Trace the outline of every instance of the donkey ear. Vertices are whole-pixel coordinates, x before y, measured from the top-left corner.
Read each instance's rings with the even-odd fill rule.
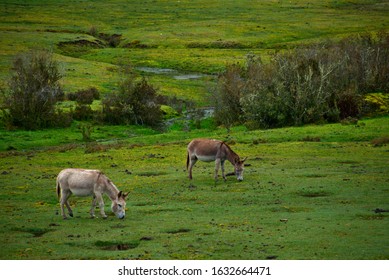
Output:
[[[242,163],[246,161],[248,157],[246,157],[242,160],[241,161]]]
[[[118,198],[120,198],[123,194],[123,192],[121,190],[118,194]]]
[[[129,194],[130,192],[125,193],[127,194],[123,194],[123,198],[125,199]]]

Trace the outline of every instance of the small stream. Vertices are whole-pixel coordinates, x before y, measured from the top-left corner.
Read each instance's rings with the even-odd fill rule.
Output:
[[[207,75],[199,73],[183,73],[177,70],[173,69],[165,68],[145,67],[137,67],[134,69],[136,69],[142,72],[155,74],[160,75],[164,75],[169,76],[177,80],[182,80],[199,79],[203,77],[206,77]]]

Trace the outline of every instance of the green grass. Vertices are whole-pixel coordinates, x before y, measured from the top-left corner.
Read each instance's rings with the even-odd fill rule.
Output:
[[[389,232],[388,213],[374,213],[376,208],[389,210],[388,191],[389,158],[387,141],[389,128],[388,117],[362,120],[356,125],[332,124],[279,129],[249,131],[243,126],[233,127],[229,136],[224,128],[214,128],[211,120],[203,120],[201,130],[178,123],[162,134],[147,128],[132,126],[94,126],[91,142],[85,143],[77,122],[67,129],[50,129],[38,131],[0,130],[0,221],[1,259],[375,259],[389,259]],[[103,95],[116,90],[120,77],[118,67],[122,64],[173,69],[210,75],[197,80],[177,80],[169,76],[143,73],[162,94],[196,102],[198,106],[209,105],[208,93],[214,82],[213,77],[229,63],[243,63],[248,52],[265,56],[268,52],[327,39],[337,39],[354,34],[389,30],[388,1],[359,0],[321,1],[233,1],[123,1],[49,1],[45,0],[21,1],[10,0],[0,2],[0,87],[6,88],[13,57],[18,53],[37,48],[45,48],[53,51],[64,76],[61,82],[66,93],[95,86]],[[111,212],[106,220],[89,218],[90,198],[70,198],[75,217],[65,221],[61,218],[55,190],[55,178],[60,170],[68,167],[94,168],[103,170],[121,190],[130,191],[125,220],[117,220]],[[232,176],[214,186],[213,173],[214,165],[198,162],[194,169],[192,186],[188,181],[185,168],[187,143],[194,137],[216,138],[237,143],[231,147],[239,154],[248,157],[244,181],[239,183]],[[122,34],[122,40],[116,48],[109,47],[107,42],[87,34],[92,26],[104,34]],[[72,44],[65,47],[60,43],[80,41],[101,42],[101,48]],[[107,214],[109,210],[109,198],[105,197]],[[233,168],[226,162],[227,172]]]
[[[0,236],[4,243],[0,255],[1,259],[231,259],[388,259],[388,213],[374,213],[375,208],[388,209],[389,154],[387,144],[377,147],[371,144],[371,140],[388,134],[388,117],[366,120],[364,127],[332,125],[278,129],[266,131],[250,131],[234,128],[230,134],[237,144],[231,146],[240,156],[248,156],[244,182],[240,182],[229,176],[226,182],[220,181],[214,187],[213,174],[214,164],[197,163],[193,172],[194,179],[191,187],[185,170],[186,144],[194,136],[225,137],[225,131],[208,132],[199,130],[187,133],[175,132],[134,137],[121,144],[87,153],[84,146],[46,148],[39,150],[31,149],[24,152],[1,152],[0,157],[0,203],[2,208]],[[121,190],[130,191],[125,220],[119,220],[110,212],[108,198],[104,196],[109,219],[89,219],[90,198],[70,198],[75,217],[68,220],[62,220],[55,191],[55,178],[59,171],[67,167],[97,168],[104,171]],[[309,134],[321,137],[319,142],[300,141]],[[226,162],[227,172],[233,168]],[[258,144],[259,137],[266,141]]]
[[[91,135],[92,142],[90,145],[106,145],[108,148],[116,143],[117,146],[138,144],[142,145],[163,144],[174,142],[184,142],[191,138],[206,136],[210,138],[215,138],[238,141],[249,144],[292,142],[306,142],[317,141],[325,143],[338,142],[369,142],[375,139],[388,136],[389,126],[388,116],[379,118],[365,119],[353,125],[332,124],[324,125],[310,125],[299,127],[279,129],[259,130],[250,131],[243,126],[233,127],[231,130],[231,135],[227,135],[226,129],[222,128],[215,128],[211,122],[207,119],[202,121],[202,129],[190,129],[189,131],[179,124],[173,125],[167,133],[163,133],[139,126],[104,126],[94,125]],[[11,131],[0,129],[0,151],[15,150],[17,151],[30,150],[38,148],[42,149],[64,145],[70,149],[89,144],[84,142],[80,127],[84,123],[76,122],[70,128],[58,129],[50,129],[35,131],[29,131],[19,130]]]
[[[219,73],[227,63],[243,63],[248,53],[265,55],[269,51],[321,40],[341,38],[352,34],[385,30],[389,29],[388,6],[386,1],[346,1],[310,1],[306,0],[292,1],[206,1],[202,0],[173,2],[159,1],[93,1],[93,4],[81,1],[60,1],[34,0],[21,3],[17,1],[3,1],[0,5],[0,78],[4,86],[8,77],[12,59],[17,53],[36,48],[50,48],[63,66],[64,77],[63,82],[65,91],[70,92],[94,86],[104,93],[110,92],[116,88],[118,77],[115,71],[118,64],[129,63],[135,66],[147,66],[205,73]],[[195,93],[203,97],[207,89],[199,83],[178,82],[171,79],[162,80],[156,82],[163,94],[189,98]],[[63,48],[59,43],[83,40],[94,42],[101,40],[87,34],[92,27],[105,34],[122,34],[122,40],[117,48],[108,47],[105,41],[106,48],[85,47],[79,46]],[[136,41],[147,48],[129,48],[125,46]],[[193,99],[201,105],[208,101],[197,96]]]

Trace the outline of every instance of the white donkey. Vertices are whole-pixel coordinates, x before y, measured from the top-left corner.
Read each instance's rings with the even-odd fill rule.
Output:
[[[70,216],[73,217],[73,213],[68,202],[68,199],[72,193],[77,196],[93,196],[92,206],[90,210],[90,214],[93,219],[95,217],[94,212],[97,201],[99,206],[101,215],[103,218],[107,218],[104,209],[104,202],[102,197],[104,193],[109,197],[112,202],[111,208],[117,217],[121,219],[125,218],[126,197],[129,195],[118,190],[111,180],[98,170],[90,170],[69,168],[63,170],[58,174],[57,179],[56,187],[58,198],[60,198],[61,213],[64,219],[67,219],[64,209],[64,205],[66,205]]]

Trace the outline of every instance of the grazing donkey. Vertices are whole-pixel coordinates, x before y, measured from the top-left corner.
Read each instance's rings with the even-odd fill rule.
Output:
[[[73,217],[73,213],[68,202],[68,199],[72,193],[77,196],[93,196],[92,206],[90,210],[90,214],[93,219],[95,217],[94,212],[97,201],[99,206],[101,215],[103,218],[107,218],[104,209],[104,203],[102,195],[105,193],[109,197],[112,202],[111,208],[117,217],[121,219],[125,218],[125,208],[126,204],[125,200],[128,195],[118,190],[116,186],[103,173],[98,170],[90,170],[69,168],[63,170],[58,174],[57,179],[56,187],[58,198],[60,198],[61,213],[64,219],[67,219],[64,209],[64,205],[66,205],[70,216]]]
[[[207,162],[215,161],[215,173],[214,177],[216,181],[218,177],[218,170],[221,165],[222,175],[223,179],[226,180],[226,177],[224,173],[224,164],[225,160],[229,160],[234,167],[236,176],[238,181],[243,181],[243,170],[244,162],[247,158],[241,160],[239,156],[223,141],[206,139],[193,139],[189,144],[187,148],[187,168],[189,171],[189,179],[192,179],[192,169],[196,162],[199,160]]]

